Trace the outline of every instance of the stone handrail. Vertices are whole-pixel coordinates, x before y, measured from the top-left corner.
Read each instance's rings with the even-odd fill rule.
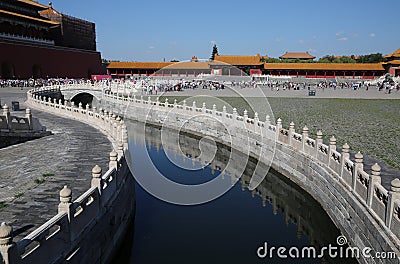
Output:
[[[96,111],[94,107],[91,111],[87,106],[84,110],[81,105],[77,107],[73,106],[68,106],[58,103],[54,100],[40,96],[37,94],[59,91],[53,87],[43,87],[28,91],[27,105],[57,115],[78,120],[88,124],[100,130],[107,135],[115,150],[110,153],[109,169],[102,176],[102,169],[96,165],[92,171],[91,187],[73,202],[72,199],[72,192],[66,185],[60,192],[60,203],[58,207],[58,214],[17,243],[12,242],[12,228],[3,222],[0,227],[0,263],[47,263],[62,262],[73,259],[75,255],[79,255],[79,249],[88,237],[88,232],[93,229],[101,218],[109,211],[112,204],[128,180],[129,176],[129,169],[125,160],[124,153],[128,149],[127,132],[124,121],[111,112]],[[126,214],[119,216],[114,224],[124,226],[119,222],[126,221]],[[95,262],[103,262],[107,256],[101,256],[102,260]],[[123,208],[128,211],[131,208]]]
[[[120,112],[131,118],[141,121],[148,121],[174,128],[181,126],[177,118],[169,124],[165,124],[161,116],[165,116],[165,112],[173,112],[183,120],[188,120],[191,116],[199,114],[209,116],[229,126],[239,129],[244,127],[250,138],[255,144],[251,144],[252,150],[261,145],[273,141],[277,144],[279,155],[288,155],[289,159],[304,167],[303,174],[288,164],[275,165],[277,170],[287,175],[293,174],[292,179],[317,199],[322,198],[321,204],[341,230],[348,235],[351,243],[358,246],[366,244],[373,245],[377,248],[395,251],[399,256],[400,248],[400,180],[396,179],[392,181],[390,190],[386,190],[381,184],[380,168],[378,164],[372,165],[372,173],[368,174],[364,169],[362,153],[357,153],[354,160],[350,160],[349,146],[345,144],[340,153],[336,147],[336,139],[332,137],[328,145],[323,142],[323,134],[319,130],[315,139],[310,137],[308,128],[304,127],[301,133],[296,132],[293,122],[288,129],[282,128],[282,120],[278,119],[274,125],[268,116],[261,122],[256,112],[254,118],[249,118],[246,110],[242,116],[238,114],[236,108],[229,114],[224,107],[222,112],[217,110],[215,106],[208,110],[204,103],[198,108],[195,101],[191,106],[187,106],[185,100],[181,106],[176,101],[171,104],[167,98],[165,102],[134,96],[120,96],[104,92],[103,101],[114,105],[113,111],[121,111],[115,105],[131,108],[136,110]],[[31,101],[35,102],[39,107],[74,118],[78,115],[82,121],[90,123],[94,120],[101,120],[103,128],[116,137],[120,136],[126,141],[126,133],[120,134],[119,129],[108,121],[117,118],[108,112],[98,111],[95,107],[91,112],[89,107],[76,106],[49,100],[38,95],[53,89],[58,91],[59,87],[46,87],[38,89],[37,94],[31,93]],[[216,137],[216,133],[210,129],[206,131],[197,131],[193,129],[192,133],[203,133]],[[149,108],[161,115],[152,115],[153,120],[146,120]],[[352,226],[348,220],[357,217],[354,221],[363,227]],[[234,140],[232,147],[239,149],[244,146]],[[364,231],[365,241],[361,241],[360,237]],[[361,259],[366,264],[370,259]],[[327,191],[332,192],[331,196],[327,196]],[[347,227],[352,230],[342,230]],[[222,136],[221,141],[227,140]],[[278,160],[283,157],[276,157]]]
[[[229,126],[238,128],[243,126],[256,138],[262,138],[268,140],[276,139],[276,143],[288,149],[296,151],[325,170],[330,177],[329,181],[337,181],[341,189],[345,192],[349,192],[349,196],[355,203],[359,203],[372,220],[382,233],[390,246],[399,256],[400,248],[400,180],[396,179],[391,182],[391,190],[386,190],[381,184],[380,167],[377,163],[372,168],[371,176],[364,170],[363,156],[359,151],[355,156],[355,161],[350,159],[349,144],[344,144],[340,153],[336,147],[336,138],[332,137],[328,145],[324,144],[322,139],[323,135],[321,131],[318,131],[316,140],[310,137],[308,128],[304,127],[301,133],[296,132],[294,123],[291,123],[289,129],[282,128],[282,119],[277,120],[276,125],[272,124],[269,115],[264,121],[260,121],[257,112],[254,118],[249,118],[246,110],[243,116],[238,115],[236,108],[232,113],[227,113],[225,106],[222,112],[216,110],[215,104],[212,109],[207,109],[205,103],[199,108],[194,101],[192,106],[187,106],[185,100],[181,106],[176,101],[171,104],[167,98],[165,102],[159,102],[158,98],[154,101],[149,96],[146,100],[141,96],[124,97],[109,93],[104,93],[103,98],[114,106],[118,104],[136,109],[131,112],[125,108],[123,114],[139,121],[153,121],[161,125],[174,128],[181,126],[171,118],[172,125],[160,120],[146,120],[139,116],[144,113],[137,109],[152,109],[153,113],[164,112],[159,116],[165,116],[165,112],[173,111],[187,121],[192,116],[198,114],[207,115]],[[194,129],[193,133],[201,133]],[[235,142],[232,143],[235,148]]]

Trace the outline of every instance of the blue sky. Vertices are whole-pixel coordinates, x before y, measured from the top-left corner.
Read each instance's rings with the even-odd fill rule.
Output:
[[[195,1],[171,0],[133,0],[129,1],[115,0],[111,1],[99,0],[53,0],[53,7],[63,13],[91,21],[96,23],[98,49],[102,54],[102,58],[125,61],[169,61],[173,59],[188,60],[194,55],[206,59],[210,57],[213,43],[217,44],[220,54],[229,55],[253,55],[258,54],[278,57],[288,51],[308,51],[317,57],[328,55],[361,55],[379,52],[385,54],[391,53],[400,47],[400,36],[398,26],[398,11],[400,7],[400,0],[338,0],[334,1],[316,0],[288,0],[284,1],[268,0],[238,1],[209,0]],[[46,1],[40,0],[44,5]]]

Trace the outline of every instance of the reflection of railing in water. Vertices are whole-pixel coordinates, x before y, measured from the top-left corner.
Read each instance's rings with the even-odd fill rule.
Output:
[[[218,143],[218,150],[214,158],[209,164],[213,174],[217,171],[224,172],[224,177],[231,178],[231,182],[236,182],[237,178],[241,176],[240,182],[243,191],[247,190],[251,193],[253,197],[257,196],[261,197],[263,206],[266,206],[267,200],[272,206],[274,214],[280,212],[285,215],[286,224],[292,223],[298,226],[298,237],[304,234],[308,236],[312,245],[319,246],[325,246],[334,241],[339,233],[330,219],[318,203],[308,194],[293,183],[284,178],[276,172],[272,170],[268,173],[263,182],[253,191],[249,190],[249,184],[252,177],[261,177],[265,175],[253,175],[257,163],[253,158],[248,157],[236,150]],[[156,148],[158,152],[162,150],[173,152],[178,160],[180,155],[184,157],[190,157],[204,165],[205,161],[200,159],[201,153],[199,147],[200,143],[200,139],[190,135],[182,134],[179,137],[179,146],[170,140],[161,140],[161,130],[157,127],[148,125],[143,129],[144,124],[129,121],[128,125],[134,132],[131,136],[135,143],[145,142],[148,148]],[[233,163],[243,164],[244,163],[246,167],[243,174],[234,170],[229,171],[225,171],[226,161],[231,157]],[[163,128],[164,138],[173,138],[168,136],[169,134],[174,135],[176,131]],[[212,148],[212,142],[204,142],[202,147]],[[231,152],[236,152],[232,156]],[[268,172],[268,167],[264,169]]]
[[[241,149],[249,147],[251,152],[259,153],[260,149],[270,147],[272,142],[276,142],[276,147],[278,151],[274,156],[271,166],[294,181],[318,200],[344,234],[348,236],[352,244],[362,248],[368,246],[377,250],[384,248],[387,251],[393,251],[400,256],[400,180],[396,179],[391,182],[390,191],[383,187],[381,183],[381,168],[376,164],[371,168],[373,173],[369,174],[364,170],[363,157],[362,153],[357,153],[354,160],[350,159],[349,145],[345,144],[339,153],[336,148],[336,140],[333,136],[328,145],[323,142],[323,134],[319,130],[315,139],[310,137],[308,128],[304,127],[300,133],[296,132],[294,124],[290,125],[289,129],[283,128],[281,119],[277,119],[276,126],[267,115],[265,121],[261,121],[256,112],[253,118],[248,118],[246,111],[241,117],[234,108],[232,113],[228,113],[225,107],[222,111],[217,111],[215,105],[211,109],[207,109],[204,104],[200,109],[194,101],[192,105],[187,105],[185,100],[180,105],[176,101],[170,104],[167,99],[163,102],[149,98],[145,99],[141,96],[123,97],[104,93],[103,101],[108,103],[107,107],[112,107],[127,117],[138,121],[157,124],[164,127],[181,128],[184,122],[192,124],[185,130],[189,133],[199,134],[216,138],[220,141],[232,144],[234,148]],[[234,131],[234,135],[218,134],[220,128],[215,125],[216,121],[220,123]],[[204,120],[196,124],[195,116],[208,118],[208,123],[204,126]],[[249,145],[241,144],[243,136],[247,138]],[[365,263],[371,260],[361,259]],[[264,155],[258,158],[265,159]]]
[[[351,244],[363,248],[368,246],[376,250],[393,251],[400,256],[400,179],[393,180],[389,191],[381,185],[380,168],[377,164],[372,167],[372,173],[368,174],[364,169],[363,155],[356,153],[354,161],[350,159],[349,146],[345,144],[340,153],[336,149],[336,140],[331,140],[329,145],[324,144],[322,132],[318,131],[316,139],[310,138],[308,128],[304,127],[300,133],[296,133],[293,123],[288,130],[282,127],[282,120],[278,119],[275,125],[267,116],[265,121],[261,121],[256,112],[254,118],[249,118],[246,113],[241,117],[234,108],[231,114],[224,109],[218,112],[215,107],[207,109],[204,104],[202,108],[198,108],[195,101],[192,105],[174,103],[154,101],[150,97],[146,100],[143,98],[120,96],[104,93],[101,100],[113,106],[113,110],[135,120],[157,124],[166,127],[177,128],[182,127],[182,123],[190,120],[193,127],[187,127],[187,132],[218,138],[222,143],[231,143],[234,148],[244,148],[248,147],[255,153],[259,153],[260,149],[270,147],[272,143],[276,143],[276,150],[272,166],[281,173],[288,177],[318,200],[334,222],[349,239]],[[219,135],[217,122],[235,129],[235,135]],[[193,116],[202,116],[215,121],[203,125],[191,120]],[[249,145],[243,146],[242,141],[243,137],[248,138]],[[56,107],[63,107],[56,103],[46,102],[46,104]],[[372,259],[359,259],[365,264]],[[41,90],[52,89],[57,89],[57,87],[45,87]],[[81,109],[71,106],[74,112]],[[167,114],[174,118],[166,119]],[[263,155],[259,159],[266,159]]]

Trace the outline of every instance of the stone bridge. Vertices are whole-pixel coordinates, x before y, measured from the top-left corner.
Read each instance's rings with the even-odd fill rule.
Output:
[[[101,102],[102,94],[102,89],[99,87],[90,87],[88,88],[76,86],[69,87],[68,85],[67,87],[61,89],[61,92],[64,97],[64,100],[66,100],[70,102],[74,102],[78,105],[80,102],[84,105],[88,104],[91,105],[96,105],[100,103]]]
[[[224,106],[223,111],[218,111],[215,104],[211,109],[207,109],[205,103],[199,108],[194,101],[192,105],[187,105],[185,101],[181,104],[156,101],[146,98],[126,97],[109,94],[103,94],[103,105],[105,109],[112,109],[126,118],[162,127],[175,129],[202,137],[206,136],[251,156],[268,165],[288,178],[315,198],[321,205],[342,233],[348,240],[350,246],[356,247],[360,250],[370,247],[372,255],[379,252],[394,252],[397,257],[390,259],[373,258],[367,254],[361,256],[358,260],[362,263],[400,263],[400,179],[394,179],[387,190],[381,183],[381,168],[377,163],[370,168],[364,168],[363,157],[362,153],[357,153],[354,158],[350,158],[350,147],[346,143],[340,150],[336,145],[336,140],[333,136],[328,144],[323,142],[323,135],[320,130],[317,134],[317,138],[311,138],[307,126],[297,133],[293,123],[287,128],[282,127],[282,120],[278,119],[275,124],[268,115],[262,122],[256,112],[254,118],[249,118],[246,111],[243,116],[239,115],[235,108],[230,114]],[[249,188],[257,188],[253,178]]]
[[[381,171],[378,164],[373,165],[370,174],[368,168],[364,168],[363,155],[358,152],[352,160],[346,143],[339,152],[336,143],[336,139],[332,137],[329,144],[323,142],[321,130],[317,134],[317,138],[311,138],[307,126],[297,133],[293,123],[289,128],[284,128],[280,119],[275,122],[268,116],[262,122],[256,113],[254,118],[249,118],[246,111],[241,117],[234,108],[231,113],[225,109],[218,111],[215,105],[211,109],[207,109],[205,104],[198,108],[195,101],[192,105],[165,102],[146,100],[139,98],[114,95],[103,93],[102,100],[105,109],[85,108],[50,100],[36,94],[30,95],[33,102],[55,113],[68,113],[71,117],[78,115],[84,120],[98,120],[113,133],[120,134],[117,124],[113,127],[107,124],[112,117],[107,109],[112,110],[131,119],[163,127],[175,129],[202,137],[206,136],[255,158],[284,175],[315,198],[321,205],[335,224],[347,238],[350,246],[361,249],[370,248],[369,254],[362,254],[358,260],[362,263],[400,263],[400,179],[393,180],[389,190],[381,185]],[[377,252],[394,252],[397,257],[390,259],[373,258]],[[248,185],[250,189],[257,190],[258,185],[254,185],[254,174]],[[8,238],[0,237],[0,245],[9,244]],[[51,90],[55,87],[48,87],[41,90]],[[82,204],[81,199],[77,204]]]

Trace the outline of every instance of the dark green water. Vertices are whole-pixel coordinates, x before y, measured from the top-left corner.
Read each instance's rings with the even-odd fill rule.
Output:
[[[353,260],[324,258],[298,259],[282,259],[273,254],[273,258],[258,258],[257,251],[266,241],[269,247],[295,247],[301,249],[311,245],[318,249],[323,246],[337,245],[336,238],[341,234],[318,203],[312,197],[279,173],[271,170],[257,189],[251,191],[247,188],[253,174],[257,162],[222,145],[217,145],[217,151],[213,160],[205,162],[197,158],[200,154],[199,139],[186,135],[180,135],[178,145],[161,139],[161,130],[154,127],[147,127],[133,122],[128,124],[130,140],[131,169],[141,183],[142,179],[136,175],[143,175],[150,181],[157,181],[154,169],[170,180],[189,185],[201,184],[216,178],[229,185],[233,183],[233,187],[223,195],[216,199],[199,205],[187,206],[168,203],[157,198],[148,192],[136,181],[136,194],[137,204],[133,238],[129,237],[125,245],[124,258],[117,263],[188,263],[357,263]],[[221,172],[229,159],[236,159],[232,162],[244,162],[245,168],[237,175],[225,173],[222,178]],[[146,162],[147,156],[155,166],[151,169]],[[158,193],[150,188],[149,192]]]

